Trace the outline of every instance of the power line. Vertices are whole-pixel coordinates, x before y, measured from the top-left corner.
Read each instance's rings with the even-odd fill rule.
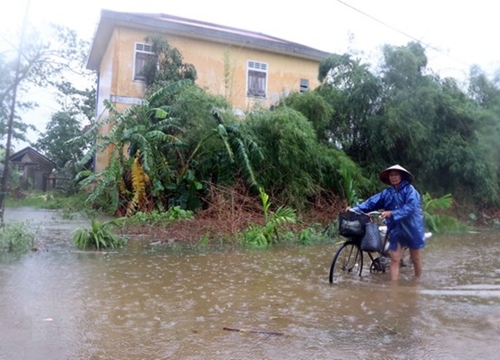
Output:
[[[352,6],[352,5],[348,4],[340,0],[336,0],[341,4],[369,18],[372,20],[377,22],[382,25],[415,41],[419,43],[425,47],[433,50],[452,59],[470,67],[471,65],[446,53],[442,52],[441,50],[430,44],[426,43],[407,33],[378,19],[371,15],[366,13],[359,9]]]

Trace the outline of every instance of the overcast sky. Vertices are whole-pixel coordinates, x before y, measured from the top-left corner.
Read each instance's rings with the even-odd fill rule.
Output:
[[[373,63],[380,54],[378,49],[383,44],[402,45],[417,40],[425,45],[430,68],[444,76],[451,76],[461,80],[467,77],[469,67],[476,63],[491,76],[500,66],[500,53],[496,39],[500,32],[500,24],[496,2],[491,0],[462,1],[434,0],[310,0],[306,1],[258,0],[247,1],[227,0],[89,0],[82,1],[67,0],[16,0],[3,8],[0,14],[0,44],[4,42],[8,29],[20,29],[28,3],[29,5],[28,18],[31,23],[50,22],[68,26],[78,31],[81,37],[90,40],[94,33],[102,9],[130,12],[164,13],[255,31],[303,44],[332,53],[343,53],[350,50],[358,51],[361,57]],[[37,112],[50,114],[58,110],[48,104]],[[51,96],[40,91],[32,95],[38,97]],[[43,132],[45,124],[36,124]]]

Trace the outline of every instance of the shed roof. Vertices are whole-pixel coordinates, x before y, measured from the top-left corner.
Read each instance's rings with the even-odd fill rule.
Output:
[[[138,29],[155,33],[171,34],[231,45],[266,51],[319,61],[331,55],[330,53],[292,42],[256,32],[185,18],[164,14],[138,13],[130,13],[102,10],[100,20],[95,32],[87,63],[87,69],[98,70],[108,43],[115,27],[125,27]]]
[[[51,173],[56,166],[56,164],[45,156],[29,146],[9,156],[10,162],[15,163],[20,163],[28,165],[37,165],[39,170],[45,173]]]

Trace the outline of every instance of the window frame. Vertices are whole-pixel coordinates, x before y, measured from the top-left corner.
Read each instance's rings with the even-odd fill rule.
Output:
[[[251,60],[247,60],[246,75],[246,93],[248,97],[263,99],[267,99],[268,75],[269,75],[268,71],[269,67],[268,64],[260,61]],[[264,84],[259,84],[262,80]]]
[[[300,80],[299,87],[299,92],[302,93],[309,91],[309,81],[310,80],[301,78]]]
[[[134,81],[145,82],[145,77],[140,74],[145,64],[149,58],[150,55],[156,57],[156,54],[152,50],[152,45],[147,43],[135,42],[134,45],[133,80]],[[141,60],[143,63],[139,70],[138,68],[138,55],[141,54],[146,55]]]

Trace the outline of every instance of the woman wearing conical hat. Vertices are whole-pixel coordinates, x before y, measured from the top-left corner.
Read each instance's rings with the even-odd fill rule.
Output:
[[[391,259],[390,268],[390,275],[392,280],[397,280],[399,275],[399,267],[403,252],[403,248],[408,247],[413,264],[415,277],[420,277],[422,272],[421,249],[425,246],[423,213],[421,207],[421,197],[419,193],[412,184],[414,177],[409,171],[399,165],[394,165],[382,171],[379,175],[379,179],[384,183],[390,186],[379,193],[374,195],[364,202],[354,208],[355,211],[360,211],[365,213],[382,209],[381,217],[385,219],[390,243],[389,247]]]

